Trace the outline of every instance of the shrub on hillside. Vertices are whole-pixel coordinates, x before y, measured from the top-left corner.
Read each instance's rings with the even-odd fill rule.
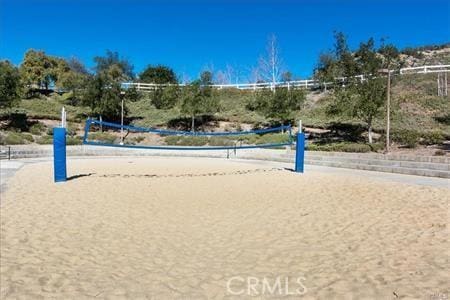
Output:
[[[418,131],[414,130],[407,129],[403,129],[403,130],[394,131],[392,135],[392,140],[408,148],[415,148],[417,145],[419,141],[420,135]]]
[[[209,141],[208,137],[204,136],[168,136],[164,139],[168,145],[187,146],[203,146],[207,145]]]
[[[209,145],[214,146],[233,146],[237,143],[236,142],[235,140],[231,138],[221,137],[216,137],[214,136],[209,139]]]
[[[66,144],[69,145],[81,145],[82,143],[82,138],[78,136],[68,136],[66,139]]]
[[[27,141],[28,142],[34,142],[34,139],[32,135],[28,133],[23,133],[21,134],[23,138],[23,139]]]
[[[108,143],[112,143],[116,140],[116,136],[106,132],[93,132],[95,133],[90,133],[88,137],[90,141],[91,140],[94,140],[99,142]]]
[[[40,135],[45,132],[45,125],[39,122],[33,125],[29,128],[29,132],[34,135]]]
[[[23,134],[16,132],[10,132],[6,135],[1,137],[0,142],[3,145],[15,145],[26,144],[28,139],[24,138]]]
[[[426,145],[432,145],[441,144],[444,142],[445,138],[442,132],[435,130],[436,131],[427,132],[422,134],[421,138],[420,143]]]
[[[42,136],[36,140],[37,143],[43,145],[48,144],[52,144],[53,142],[53,137],[49,135],[46,135]]]
[[[307,150],[312,151],[321,151],[342,152],[349,152],[362,153],[371,152],[372,148],[371,149],[371,145],[366,144],[354,143],[336,143],[332,144],[326,144],[322,145],[316,144],[308,144],[307,146]]]

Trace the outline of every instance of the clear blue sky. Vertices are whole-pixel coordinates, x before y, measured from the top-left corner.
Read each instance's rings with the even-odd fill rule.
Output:
[[[347,33],[351,47],[355,47],[362,41],[372,36],[378,40],[383,37],[399,47],[448,42],[450,38],[449,21],[449,0],[377,0],[317,0],[294,1],[284,0],[247,0],[173,1],[127,0],[0,0],[0,59],[7,59],[16,64],[20,63],[26,50],[30,48],[44,50],[47,54],[65,57],[76,56],[91,68],[93,56],[104,54],[106,49],[117,51],[133,63],[137,73],[148,64],[165,64],[174,68],[177,73],[186,72],[192,79],[208,64],[213,64],[216,70],[223,68],[227,63],[238,66],[245,72],[255,64],[259,55],[264,51],[267,36],[272,33],[277,35],[284,60],[288,68],[297,76],[306,77],[310,75],[319,53],[332,47],[334,29]]]

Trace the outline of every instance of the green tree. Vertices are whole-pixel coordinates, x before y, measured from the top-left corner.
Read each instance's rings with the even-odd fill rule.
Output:
[[[67,97],[71,102],[72,105],[77,105],[81,98],[82,92],[86,86],[88,77],[88,73],[86,69],[82,63],[78,60],[74,58],[67,60],[58,60],[57,77],[56,86],[70,93]]]
[[[326,52],[320,54],[318,63],[314,71],[314,78],[322,83],[325,90],[327,89],[327,83],[333,83],[336,77],[340,76],[339,70],[338,63],[334,55],[330,52]]]
[[[200,75],[200,81],[201,85],[205,86],[212,85],[213,83],[213,75],[211,71],[203,71]]]
[[[401,68],[403,63],[400,59],[400,53],[398,49],[392,44],[384,44],[384,41],[382,41],[382,46],[378,49],[378,53],[382,55],[382,60],[383,60],[382,64],[384,69],[385,68],[392,69]]]
[[[127,91],[123,91],[121,87],[121,81],[131,79],[133,75],[132,71],[133,67],[129,61],[119,57],[118,52],[112,52],[108,50],[104,57],[95,57],[93,61],[97,64],[94,68],[97,73],[89,78],[82,102],[84,106],[89,106],[93,115],[101,115],[104,119],[116,120],[120,118],[121,112],[121,107],[122,99],[135,100],[139,97],[138,92],[133,90]],[[128,111],[126,105],[124,105],[124,117]]]
[[[170,68],[166,66],[160,65],[155,66],[149,65],[139,76],[139,80],[146,83],[161,84],[161,85],[166,84],[169,86],[160,86],[156,87],[154,91],[150,95],[151,101],[156,108],[161,109],[166,109],[174,107],[178,99],[179,93],[179,89],[177,85],[178,81],[175,72]]]
[[[138,91],[136,87],[133,86],[125,90],[124,95],[124,99],[128,101],[135,102],[139,100],[142,96],[140,92]]]
[[[139,80],[146,83],[165,84],[177,84],[178,82],[177,77],[174,71],[169,67],[161,65],[154,66],[150,65],[139,75]]]
[[[211,92],[211,88],[202,85],[202,81],[195,81],[183,89],[182,97],[181,102],[181,112],[191,117],[191,131],[194,132],[195,130],[195,118],[200,115],[213,113],[217,112],[220,108],[220,104],[218,98],[213,96]]]
[[[269,90],[262,90],[257,92],[253,109],[260,112],[265,116],[283,124],[292,119],[296,112],[300,110],[305,100],[305,94],[304,90],[298,89],[277,88],[273,91]]]
[[[383,61],[379,56],[374,45],[374,41],[371,37],[367,42],[361,43],[354,55],[352,55],[353,62],[348,64],[354,65],[354,69],[360,74],[364,76],[364,79],[352,77],[347,78],[345,86],[335,86],[334,100],[328,108],[328,113],[332,115],[341,114],[356,118],[366,123],[368,130],[368,136],[369,144],[373,142],[373,121],[382,114],[386,96],[385,79],[377,77],[378,71],[382,66]]]
[[[70,77],[69,73],[71,70],[69,65],[64,59],[47,55],[42,51],[38,51],[30,49],[26,53],[23,61],[20,67],[20,73],[23,82],[27,88],[29,93],[36,89],[44,89],[48,90],[50,85],[54,85],[57,87],[61,87],[66,84]]]
[[[20,99],[20,92],[21,88],[20,75],[18,69],[8,61],[0,61],[0,107],[11,107],[15,105]]]
[[[358,73],[367,76],[375,76],[378,72],[382,65],[382,60],[377,54],[377,50],[375,49],[374,40],[375,39],[371,38],[365,43],[360,43],[359,49],[355,52],[354,59],[358,69]]]
[[[115,81],[106,74],[102,73],[91,76],[88,81],[87,87],[82,99],[84,105],[90,107],[92,116],[101,115],[103,119],[112,120],[117,120],[120,118],[121,110],[121,88],[120,83]],[[128,111],[126,105],[124,108],[124,115],[126,115]]]
[[[369,143],[373,143],[373,123],[378,116],[382,115],[386,96],[385,80],[382,78],[369,78],[364,81],[354,85],[336,89],[334,96],[334,100],[327,109],[328,114],[332,115],[341,114],[356,118],[366,123],[368,131],[368,139]]]
[[[357,65],[354,59],[353,55],[348,46],[347,41],[347,37],[341,32],[335,32],[334,36],[335,38],[334,53],[338,66],[339,74],[338,76],[348,77],[352,77],[359,74]]]
[[[53,72],[54,64],[50,58],[42,51],[38,51],[31,49],[26,52],[23,62],[20,67],[21,77],[25,85],[32,89],[35,88],[41,89],[43,88],[47,89],[51,81],[51,77]]]
[[[173,108],[176,104],[179,98],[180,94],[180,90],[177,84],[164,87],[160,87],[156,89],[150,94],[150,98],[152,103],[156,108],[161,109],[168,109]]]
[[[97,74],[104,73],[108,73],[113,78],[118,81],[121,80],[128,80],[134,77],[133,69],[133,65],[126,59],[119,56],[118,52],[114,52],[107,49],[105,56],[98,56],[94,57],[95,66],[94,69]]]
[[[104,76],[98,75],[90,75],[87,81],[86,89],[83,94],[82,99],[82,104],[89,107],[92,115],[95,115],[99,106],[107,83]]]

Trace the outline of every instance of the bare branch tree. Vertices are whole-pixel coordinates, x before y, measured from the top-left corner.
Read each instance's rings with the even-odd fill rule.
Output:
[[[280,55],[280,50],[277,42],[277,38],[273,33],[268,39],[266,49],[266,53],[260,57],[258,64],[259,73],[263,80],[275,83],[279,80],[281,75],[283,71],[283,61]]]
[[[232,66],[233,65],[227,64],[225,69],[225,73],[228,81],[230,83],[238,83],[239,79],[238,72],[237,74],[237,69]]]
[[[215,82],[218,84],[229,84],[228,78],[225,72],[226,71],[218,70],[215,77]]]
[[[191,80],[190,76],[185,72],[184,71],[177,77],[179,78],[179,82],[182,84],[188,84]]]
[[[251,83],[258,83],[264,81],[263,77],[261,76],[261,72],[259,66],[255,66],[257,67],[254,67],[249,70],[248,81]]]
[[[232,83],[239,84],[240,74],[239,68],[234,66],[230,64],[226,64],[225,68],[222,70],[217,71],[215,74],[215,81],[219,84],[234,84]]]

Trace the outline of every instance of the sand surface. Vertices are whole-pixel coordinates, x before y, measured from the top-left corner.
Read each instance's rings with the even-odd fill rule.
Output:
[[[449,189],[381,181],[359,176],[332,174],[315,171],[300,175],[276,166],[214,159],[163,158],[71,159],[68,166],[72,180],[62,184],[52,183],[52,165],[48,162],[25,165],[10,181],[1,201],[1,240],[0,299],[7,299],[215,299],[270,298],[280,298],[321,299],[438,299],[449,295],[449,246],[448,235]]]

